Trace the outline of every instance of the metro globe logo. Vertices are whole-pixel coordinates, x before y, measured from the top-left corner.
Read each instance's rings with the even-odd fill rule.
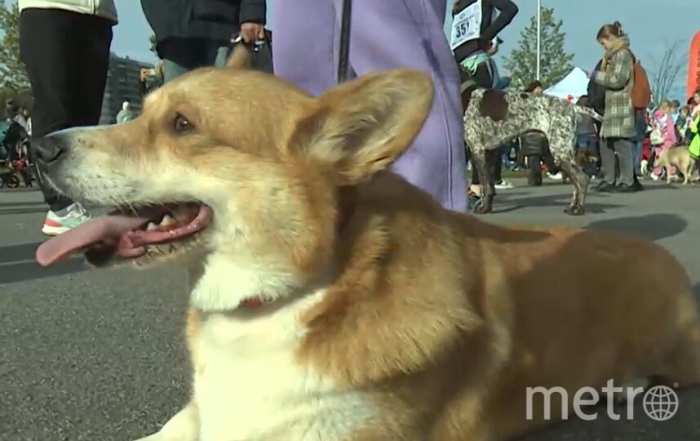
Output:
[[[602,390],[602,398],[599,391],[591,387],[580,388],[571,399],[567,390],[561,387],[546,388],[542,387],[527,388],[526,418],[529,420],[542,418],[547,421],[552,420],[552,398],[557,397],[556,403],[561,403],[561,416],[556,416],[555,419],[568,420],[570,416],[570,404],[576,417],[585,421],[592,421],[597,419],[600,412],[598,407],[590,407],[601,403],[601,399],[605,400],[607,415],[611,420],[618,421],[622,417],[617,411],[626,408],[625,416],[627,420],[635,420],[635,403],[639,403],[640,397],[644,413],[652,420],[662,422],[672,419],[679,410],[679,398],[674,389],[666,386],[654,386],[645,391],[643,387],[618,387],[614,385],[614,380],[609,380]],[[535,406],[534,399],[540,395],[543,401],[543,406]],[[624,398],[625,405],[618,405],[616,398]],[[534,415],[534,409],[542,411],[544,415]]]

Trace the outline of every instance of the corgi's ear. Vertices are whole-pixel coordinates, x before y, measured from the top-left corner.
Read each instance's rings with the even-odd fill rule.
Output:
[[[432,106],[433,98],[433,87],[431,79],[423,72],[405,69],[396,69],[389,71],[371,74],[354,81],[335,87],[322,95],[307,115],[298,122],[290,141],[290,148],[300,148],[314,161],[333,168],[338,185],[353,185],[368,179],[376,173],[389,167],[409,146],[422,127]]]
[[[251,69],[252,65],[250,53],[248,49],[241,44],[240,44],[235,47],[226,64],[226,67],[230,69],[242,70],[243,69]]]

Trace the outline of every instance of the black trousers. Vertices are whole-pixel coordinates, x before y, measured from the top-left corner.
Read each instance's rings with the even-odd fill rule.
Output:
[[[41,137],[55,131],[71,127],[97,125],[99,122],[109,63],[113,23],[100,17],[56,9],[25,9],[21,14],[19,36],[20,54],[29,78],[34,98],[32,113],[33,137]],[[45,201],[53,212],[61,210],[74,203],[40,182]]]

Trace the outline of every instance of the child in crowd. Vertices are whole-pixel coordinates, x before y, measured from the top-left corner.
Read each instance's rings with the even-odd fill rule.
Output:
[[[669,149],[676,145],[678,140],[677,140],[675,128],[671,114],[672,103],[667,100],[663,100],[660,106],[653,114],[652,126],[660,131],[664,141],[659,145],[654,145],[655,156],[658,158],[662,151]],[[664,170],[663,167],[655,167],[651,176],[654,181],[660,179]],[[675,168],[671,167],[670,171],[673,176],[675,176]]]
[[[687,145],[689,138],[689,125],[691,120],[690,113],[690,109],[687,105],[680,108],[679,114],[678,118],[676,122],[676,131],[679,135],[679,144],[683,145]]]
[[[594,120],[590,115],[582,113],[576,130],[576,147],[578,156],[582,162],[582,170],[590,177],[597,175],[597,166],[598,150],[597,145],[598,139],[598,131]],[[577,100],[576,105],[583,107],[588,107],[588,96],[582,96]]]
[[[677,100],[673,100],[671,103],[671,114],[674,125],[677,124],[679,116],[680,116],[680,102]]]
[[[689,151],[690,155],[695,161],[696,174],[700,169],[700,111],[695,114],[695,115],[690,121],[688,125],[688,139]]]
[[[700,112],[700,90],[695,92],[689,101],[689,105],[691,109],[690,116],[693,117],[699,112]]]
[[[493,89],[500,90],[504,90],[510,85],[511,79],[510,77],[501,77],[496,61],[494,60],[494,56],[497,54],[499,47],[503,42],[500,38],[496,37],[491,42],[487,52],[489,56],[489,66],[491,71],[493,83]]]

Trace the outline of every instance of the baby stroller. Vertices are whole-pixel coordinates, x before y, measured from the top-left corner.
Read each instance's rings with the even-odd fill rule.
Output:
[[[13,167],[12,162],[8,158],[0,159],[0,188],[6,187],[11,188],[17,188],[20,184],[20,180],[15,171]],[[2,155],[4,148],[0,146],[0,155]]]
[[[15,188],[19,187],[20,181],[19,176],[21,176],[26,186],[31,188],[32,184],[32,176],[27,158],[28,144],[28,138],[21,125],[13,121],[0,121],[0,188],[4,187]]]

